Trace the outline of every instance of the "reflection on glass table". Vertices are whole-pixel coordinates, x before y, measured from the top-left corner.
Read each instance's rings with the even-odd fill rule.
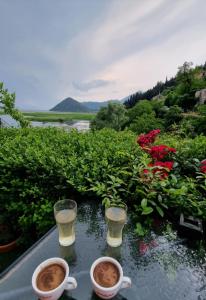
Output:
[[[128,222],[124,229],[123,236],[123,242],[121,246],[116,248],[109,247],[106,242],[106,235],[107,229],[104,216],[104,209],[99,205],[94,206],[94,203],[85,203],[78,206],[78,212],[76,226],[76,239],[73,245],[65,247],[59,245],[58,240],[58,233],[56,228],[53,229],[31,249],[0,278],[0,300],[14,300],[19,299],[24,300],[37,299],[32,290],[31,279],[34,269],[44,260],[51,257],[62,257],[68,262],[70,269],[70,276],[75,277],[78,283],[77,289],[63,294],[60,299],[81,300],[93,300],[99,299],[93,292],[90,280],[89,271],[92,264],[98,257],[105,256],[110,256],[118,260],[122,266],[125,276],[129,276],[132,280],[132,287],[121,291],[113,300],[181,300],[185,299],[190,300],[201,300],[206,299],[206,293],[205,254],[200,257],[199,251],[189,248],[185,241],[175,236],[171,239],[165,234],[152,232],[143,239],[134,234],[133,225],[131,224],[128,210]]]

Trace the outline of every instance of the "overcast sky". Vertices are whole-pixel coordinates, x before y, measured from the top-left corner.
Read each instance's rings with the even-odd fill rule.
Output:
[[[195,65],[206,62],[206,0],[81,0],[0,0],[0,79],[11,92],[16,92],[16,102],[18,106],[28,108],[49,109],[63,99],[67,97],[72,97],[80,101],[93,100],[101,101],[111,99],[121,99],[139,90],[143,91],[155,85],[157,81],[164,80],[176,74],[178,66],[182,65],[185,61],[193,61]]]

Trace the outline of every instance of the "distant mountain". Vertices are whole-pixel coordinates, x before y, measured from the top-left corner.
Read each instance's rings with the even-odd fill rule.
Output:
[[[83,102],[84,106],[85,106],[89,109],[95,111],[99,111],[100,108],[105,107],[107,106],[109,102],[117,103],[121,103],[120,102],[119,100],[110,100],[101,102],[95,101],[89,101]]]
[[[120,101],[123,105],[124,103],[125,102],[129,99],[131,95],[130,95],[126,97],[125,97],[118,101]]]
[[[129,96],[119,100],[114,99],[110,100],[101,102],[99,101],[91,101],[81,102],[69,97],[65,99],[59,103],[54,107],[49,111],[69,112],[96,112],[100,110],[100,108],[105,107],[111,102],[114,103],[118,103],[120,104],[125,102],[131,96]]]
[[[88,112],[92,110],[90,109],[81,103],[70,97],[63,100],[50,110],[50,111],[67,112]]]

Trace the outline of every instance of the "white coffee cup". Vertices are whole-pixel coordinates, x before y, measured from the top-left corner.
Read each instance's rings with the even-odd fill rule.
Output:
[[[59,299],[62,294],[65,290],[71,290],[76,288],[77,287],[77,283],[74,277],[69,277],[69,267],[67,263],[64,259],[56,257],[53,258],[51,258],[44,261],[39,265],[38,265],[33,274],[32,279],[32,286],[35,293],[41,300],[55,300]],[[36,283],[38,274],[46,267],[53,264],[57,264],[63,267],[65,271],[65,277],[61,284],[56,288],[48,291],[43,291],[39,289],[38,288]]]
[[[123,276],[123,270],[121,266],[118,261],[110,257],[105,257],[102,257],[94,261],[91,267],[90,271],[90,275],[94,291],[100,298],[105,299],[109,299],[113,297],[118,293],[120,289],[124,288],[128,288],[131,287],[131,279],[128,277]],[[112,263],[118,268],[119,272],[120,275],[119,280],[114,286],[107,288],[104,287],[99,285],[95,280],[94,277],[94,270],[97,265],[102,262],[110,262]]]

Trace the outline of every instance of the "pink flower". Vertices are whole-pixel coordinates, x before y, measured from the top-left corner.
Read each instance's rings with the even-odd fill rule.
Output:
[[[145,243],[142,241],[140,241],[139,248],[140,254],[143,255],[149,250],[149,245]]]

